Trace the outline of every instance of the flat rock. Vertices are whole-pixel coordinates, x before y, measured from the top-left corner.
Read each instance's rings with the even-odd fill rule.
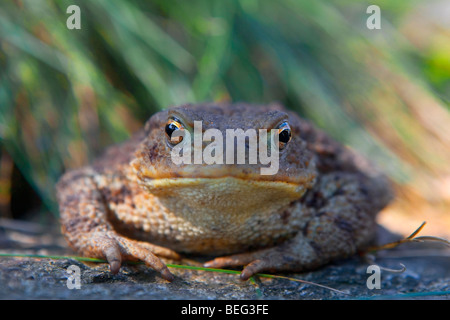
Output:
[[[206,300],[231,299],[235,300],[260,299],[450,299],[450,250],[441,244],[404,244],[395,249],[381,251],[375,261],[370,263],[358,257],[338,261],[314,271],[302,273],[282,275],[318,284],[339,290],[343,293],[315,285],[284,279],[256,277],[254,282],[240,280],[238,274],[228,274],[215,271],[193,270],[170,267],[176,279],[170,283],[161,278],[158,273],[141,264],[137,265],[129,264],[124,265],[118,274],[112,276],[106,263],[81,262],[70,258],[58,258],[0,257],[0,299],[153,299]],[[11,231],[0,228],[0,253],[21,254],[74,255],[65,245],[58,231],[47,231],[43,234],[26,234],[27,246],[22,241],[18,241],[17,230]],[[369,289],[367,285],[368,279],[374,274],[367,269],[370,264],[392,269],[402,269],[401,263],[407,269],[402,272],[395,272],[380,269],[380,289]],[[78,267],[80,272],[80,289],[69,289],[72,282],[69,278],[68,268],[72,265]],[[380,227],[379,238],[383,244],[392,236]],[[36,244],[31,240],[36,238]]]

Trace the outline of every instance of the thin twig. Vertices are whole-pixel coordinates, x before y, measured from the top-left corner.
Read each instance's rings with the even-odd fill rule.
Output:
[[[407,237],[406,238],[379,246],[377,246],[369,247],[366,251],[361,254],[364,255],[368,253],[371,253],[382,250],[391,249],[395,248],[401,244],[411,242],[418,242],[433,241],[442,243],[448,246],[450,246],[450,242],[448,240],[441,238],[433,236],[424,236],[416,237],[417,234],[423,229],[427,222],[423,222],[412,234]]]

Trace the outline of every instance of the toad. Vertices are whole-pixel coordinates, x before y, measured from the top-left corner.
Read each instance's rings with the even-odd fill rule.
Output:
[[[182,255],[202,255],[212,257],[204,266],[218,268],[243,266],[241,277],[244,281],[260,271],[301,271],[316,268],[336,259],[351,256],[369,244],[374,237],[377,213],[387,205],[392,198],[389,180],[366,159],[329,137],[310,123],[278,104],[262,105],[217,103],[183,105],[158,112],[147,121],[143,129],[136,133],[127,141],[107,149],[102,156],[88,166],[70,171],[63,175],[56,187],[63,233],[70,246],[82,255],[108,260],[111,273],[117,273],[123,261],[139,260],[160,273],[164,279],[171,281],[174,277],[160,257],[179,260]],[[183,142],[186,146],[194,142],[183,137],[183,133],[193,133],[194,121],[200,121],[204,132],[210,128],[223,133],[228,129],[276,130],[278,141],[272,139],[272,145],[278,152],[278,170],[273,174],[261,174],[262,164],[245,162],[231,163],[175,163],[171,155],[174,148]],[[208,142],[203,140],[201,148],[208,148]]]

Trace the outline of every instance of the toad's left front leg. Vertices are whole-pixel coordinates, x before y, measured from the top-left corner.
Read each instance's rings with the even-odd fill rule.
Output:
[[[373,239],[376,225],[375,220],[376,213],[390,200],[390,189],[386,180],[369,178],[359,173],[342,173],[334,172],[322,176],[317,183],[305,196],[301,204],[303,224],[298,233],[292,238],[277,246],[256,251],[217,258],[206,263],[205,266],[217,268],[246,265],[241,274],[241,279],[246,280],[256,273],[263,271],[302,271],[315,268],[327,263],[334,259],[347,257],[354,254]]]

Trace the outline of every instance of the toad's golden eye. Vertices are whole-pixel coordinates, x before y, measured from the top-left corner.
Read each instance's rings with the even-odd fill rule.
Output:
[[[278,126],[279,142],[279,148],[280,150],[284,149],[291,138],[291,129],[288,123],[285,121]]]
[[[168,142],[170,146],[173,146],[179,143],[183,140],[184,131],[185,129],[181,121],[176,118],[172,117],[173,118],[169,118],[168,122],[166,123],[165,130],[166,137]]]

